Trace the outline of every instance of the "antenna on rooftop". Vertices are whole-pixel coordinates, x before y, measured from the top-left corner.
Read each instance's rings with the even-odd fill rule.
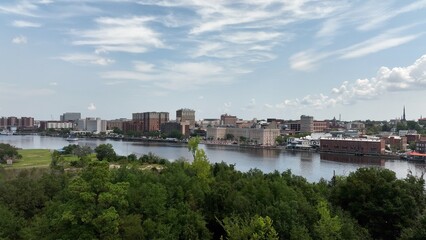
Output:
[[[339,123],[341,120],[341,114],[339,112]]]

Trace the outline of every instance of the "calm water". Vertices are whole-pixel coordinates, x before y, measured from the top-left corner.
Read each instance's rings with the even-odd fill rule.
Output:
[[[371,166],[384,167],[393,170],[399,178],[403,178],[410,170],[413,174],[420,175],[422,171],[426,171],[426,165],[411,162],[396,160],[382,160],[375,158],[336,155],[330,154],[322,154],[307,152],[294,152],[266,149],[252,149],[240,148],[232,146],[221,146],[201,145],[212,163],[219,162],[225,162],[229,164],[235,164],[235,168],[242,171],[247,171],[254,168],[260,169],[264,172],[272,172],[276,170],[280,172],[290,169],[295,175],[300,175],[312,182],[324,178],[328,180],[333,176],[333,170],[338,175],[346,175],[360,167]],[[185,145],[173,144],[162,144],[118,141],[110,140],[95,140],[83,139],[78,141],[78,145],[87,146],[94,148],[100,144],[107,143],[112,144],[117,154],[122,155],[127,155],[133,153],[139,156],[150,152],[170,160],[174,160],[182,157],[188,159],[192,157]],[[62,138],[35,136],[8,136],[0,135],[0,143],[8,143],[17,147],[27,149],[59,149],[70,144]]]

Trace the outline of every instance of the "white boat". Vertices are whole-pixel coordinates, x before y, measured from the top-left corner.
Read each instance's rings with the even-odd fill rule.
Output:
[[[72,142],[80,140],[76,137],[72,137],[70,136],[65,139],[70,142]]]
[[[1,131],[0,134],[1,135],[13,135],[13,132],[8,131],[4,130],[5,131]]]

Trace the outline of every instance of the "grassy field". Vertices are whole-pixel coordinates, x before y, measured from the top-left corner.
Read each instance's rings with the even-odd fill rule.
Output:
[[[12,166],[2,165],[6,168],[22,168],[43,167],[48,167],[51,161],[51,154],[50,150],[44,149],[24,149],[22,150],[18,150],[19,154],[22,155],[22,158],[16,162],[14,162]]]

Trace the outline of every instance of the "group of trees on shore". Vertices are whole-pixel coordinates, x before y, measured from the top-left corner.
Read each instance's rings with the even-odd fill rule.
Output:
[[[264,173],[256,169],[245,172],[236,171],[234,166],[223,163],[210,164],[206,155],[196,141],[189,141],[189,150],[193,154],[194,160],[158,161],[163,164],[163,169],[143,170],[135,165],[123,165],[117,169],[111,169],[108,161],[93,160],[74,171],[66,171],[56,165],[42,174],[29,170],[24,170],[14,179],[2,179],[0,173],[0,239],[392,239],[426,239],[426,197],[423,177],[408,176],[404,179],[397,179],[394,172],[380,168],[362,168],[346,177],[336,177],[328,181],[324,180],[311,184],[302,177],[293,175],[290,171],[282,172]],[[144,161],[154,158],[147,155]],[[141,157],[132,161],[142,161]]]

